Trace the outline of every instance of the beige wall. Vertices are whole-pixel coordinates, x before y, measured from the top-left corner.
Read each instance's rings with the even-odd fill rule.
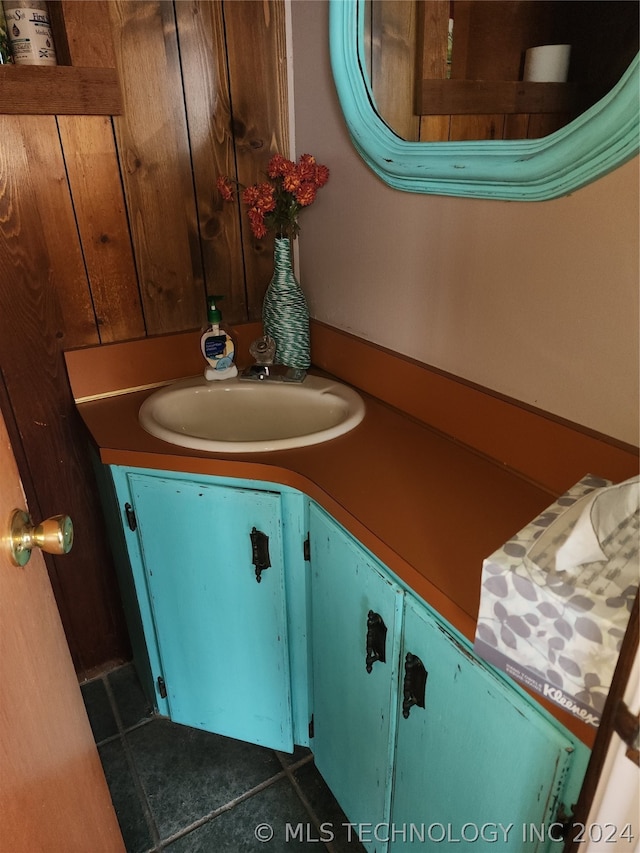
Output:
[[[497,391],[633,444],[638,444],[638,257],[638,160],[566,198],[548,202],[501,202],[416,195],[387,188],[361,161],[350,144],[333,86],[329,62],[326,0],[293,0],[292,7],[296,151],[312,153],[331,169],[331,180],[301,219],[300,277],[315,318]]]

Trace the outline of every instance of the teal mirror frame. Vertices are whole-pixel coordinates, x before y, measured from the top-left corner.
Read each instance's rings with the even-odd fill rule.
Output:
[[[409,192],[491,199],[541,201],[564,196],[612,171],[639,153],[640,89],[639,54],[634,59],[621,79],[607,95],[566,126],[546,137],[528,140],[499,140],[468,142],[408,142],[397,136],[379,116],[370,87],[364,59],[364,0],[329,0],[329,27],[331,66],[339,101],[354,146],[369,167],[389,186]]]

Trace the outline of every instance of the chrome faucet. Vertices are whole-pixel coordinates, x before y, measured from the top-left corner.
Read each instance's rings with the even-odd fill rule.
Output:
[[[249,351],[255,360],[254,364],[242,370],[239,374],[239,380],[268,381],[303,382],[307,374],[306,370],[273,363],[276,349],[275,341],[270,336],[266,335],[251,344]]]

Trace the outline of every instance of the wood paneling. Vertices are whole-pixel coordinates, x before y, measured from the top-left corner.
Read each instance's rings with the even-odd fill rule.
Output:
[[[49,330],[58,349],[98,343],[93,307],[75,224],[74,211],[67,187],[65,170],[55,118],[35,116],[8,117],[0,115],[0,129],[3,182],[3,239],[5,247],[2,308],[3,322],[14,321],[7,333],[17,345],[21,339],[40,349]],[[3,358],[22,357],[20,344],[9,352],[3,341]],[[46,371],[49,361],[44,357],[40,367]],[[36,310],[31,311],[26,308],[32,300]]]
[[[62,350],[199,328],[206,321],[205,293],[225,293],[224,314],[231,322],[261,316],[261,301],[273,267],[270,241],[254,241],[248,234],[246,215],[233,205],[223,206],[213,186],[219,173],[233,174],[235,162],[243,184],[257,181],[273,151],[289,154],[284,0],[265,2],[105,2],[101,0],[52,0],[53,14],[63,64],[56,69],[26,69],[46,81],[65,74],[78,81],[78,69],[95,69],[97,77],[115,64],[125,113],[115,119],[90,115],[0,115],[0,398],[32,504],[43,515],[68,511],[76,525],[76,545],[58,569],[56,558],[46,559],[76,667],[82,674],[128,655],[128,644],[83,429],[75,413],[62,358]]]
[[[238,2],[223,2],[231,101],[233,107],[232,123],[238,179],[244,186],[263,179],[269,159],[275,152],[288,153],[289,147],[287,93],[286,38],[283,3],[270,3],[253,0]],[[242,239],[246,277],[248,320],[261,318],[263,296],[273,271],[273,234],[263,240],[255,240],[249,229],[247,219],[244,214],[241,219]]]
[[[221,308],[228,323],[241,322],[247,319],[247,310],[239,202],[234,205],[223,202],[215,188],[217,176],[224,174],[236,180],[235,152],[225,46],[222,7],[220,3],[181,2],[175,6],[180,40],[185,99],[189,131],[206,289],[208,293],[225,296]]]
[[[415,140],[419,131],[420,118],[412,110],[416,77],[414,71],[418,42],[416,33],[418,11],[414,0],[394,0],[394,2],[371,2],[371,78],[373,90],[376,94],[376,105],[385,122],[402,138]],[[445,28],[444,54],[446,66],[446,32]]]
[[[196,213],[174,17],[172,3],[113,1],[109,6],[125,108],[123,116],[114,119],[143,305],[148,334],[157,334],[199,325],[205,317],[201,259],[197,237]]]
[[[119,173],[115,167],[117,160],[112,124],[109,118],[72,116],[58,118],[59,131],[64,153],[69,185],[74,205],[87,273],[89,277],[99,339],[101,343],[145,336],[145,326],[139,294],[123,193]]]
[[[106,117],[60,116],[58,120],[59,133],[92,297],[99,340],[105,342],[140,337],[146,333],[138,287],[122,184],[120,176],[112,120]],[[65,27],[65,42],[69,60],[73,65],[116,69],[107,1],[99,0],[89,3],[64,1],[60,4],[52,4],[52,11],[59,9],[64,13],[58,27],[58,41],[61,25]],[[87,32],[97,27],[99,31],[91,42],[87,38]]]
[[[112,35],[107,11],[110,0],[91,0],[91,2],[78,2],[78,0],[62,0],[58,3],[54,2],[49,7],[53,26],[57,26],[55,32],[57,53],[61,52],[60,37],[63,29],[68,63],[78,67],[115,68],[115,58]]]
[[[74,550],[59,568],[57,558],[46,561],[57,578],[54,587],[66,601],[61,610],[75,663],[81,667],[84,660],[107,660],[127,653],[117,593],[108,573],[104,531],[90,477],[86,443],[73,404],[62,359],[63,348],[98,341],[81,253],[66,184],[61,152],[54,117],[2,117],[0,154],[3,179],[1,190],[0,273],[0,362],[21,449],[37,495],[38,507],[44,516],[65,512],[72,516],[76,530]]]
[[[448,32],[451,5],[449,0],[424,0],[417,3],[417,59],[416,69],[423,69],[415,75],[420,79],[426,77],[435,80],[444,80],[447,76]],[[450,116],[445,114],[441,115],[424,115],[420,116],[419,141],[448,141],[450,132]],[[413,111],[422,114],[422,109]],[[404,137],[410,140],[414,137]]]

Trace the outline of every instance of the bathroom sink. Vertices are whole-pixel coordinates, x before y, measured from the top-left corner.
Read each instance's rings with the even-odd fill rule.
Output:
[[[208,382],[202,377],[188,378],[159,389],[144,401],[139,411],[139,422],[147,432],[172,444],[193,449],[216,452],[262,452],[300,447],[328,441],[349,431],[359,424],[364,415],[364,402],[354,390],[332,379],[308,375],[302,383],[264,382],[247,382],[236,379]]]

